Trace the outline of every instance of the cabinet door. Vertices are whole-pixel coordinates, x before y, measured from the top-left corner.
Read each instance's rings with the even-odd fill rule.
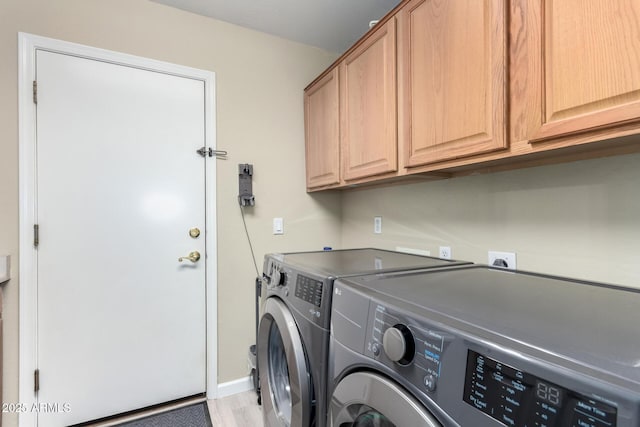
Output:
[[[343,60],[340,66],[341,96],[341,126],[343,165],[343,179],[349,180],[397,171],[397,144],[396,53],[395,20],[391,19],[367,38],[351,53]]]
[[[399,66],[400,92],[399,96],[400,140],[404,147],[405,167],[417,166],[506,148],[505,98],[506,94],[506,9],[504,0],[412,0],[399,13]]]
[[[339,184],[340,180],[339,170],[340,164],[339,135],[339,98],[338,69],[335,68],[305,91],[304,100],[305,115],[306,169],[307,188],[311,189]]]
[[[537,141],[640,120],[640,2],[636,0],[603,1],[599,0],[544,0],[540,21],[542,40],[542,88],[542,124],[531,140]]]

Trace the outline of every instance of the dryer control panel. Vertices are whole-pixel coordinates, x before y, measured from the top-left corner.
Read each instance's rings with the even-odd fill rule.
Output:
[[[437,391],[438,381],[442,374],[443,359],[454,337],[453,335],[420,321],[364,295],[358,290],[335,283],[331,317],[333,338],[340,344],[381,364],[400,375],[423,393],[432,394]]]
[[[399,384],[421,402],[445,425],[489,427],[520,427],[527,426],[550,427],[640,427],[640,391],[634,381],[574,360],[528,345],[496,331],[461,319],[460,312],[448,312],[435,305],[426,307],[408,299],[398,299],[391,293],[385,294],[358,284],[352,285],[342,280],[335,283],[332,301],[331,328],[333,351],[332,381],[338,380],[357,369],[379,372]]]
[[[617,407],[576,392],[468,349],[468,354],[463,401],[508,426],[530,425],[535,426],[574,426],[597,427],[615,427],[617,423]]]
[[[370,357],[394,369],[402,372],[403,376],[424,392],[435,392],[441,373],[443,355],[447,347],[453,338],[450,334],[428,327],[415,321],[400,313],[396,312],[382,304],[372,301],[370,308],[365,355]]]
[[[557,376],[549,372],[546,376],[540,376],[525,370],[514,367],[491,350],[492,358],[475,349],[481,349],[459,333],[445,326],[440,328],[434,323],[380,303],[370,298],[364,354],[387,367],[423,393],[444,407],[468,406],[468,411],[480,411],[507,427],[528,426],[553,427],[575,426],[584,427],[616,427],[619,414],[617,401],[598,393],[586,393],[551,380]]]

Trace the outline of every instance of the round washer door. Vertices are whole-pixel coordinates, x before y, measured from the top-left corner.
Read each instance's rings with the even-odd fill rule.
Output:
[[[258,345],[257,352],[262,398],[262,410],[265,427],[296,426],[309,426],[311,409],[310,386],[310,377],[303,347],[298,329],[294,319],[288,308],[278,298],[268,298],[265,303],[258,333]]]
[[[329,418],[329,425],[333,427],[403,427],[407,426],[440,427],[436,419],[413,397],[400,387],[385,377],[368,372],[357,372],[347,376],[339,382],[333,393],[330,405]]]

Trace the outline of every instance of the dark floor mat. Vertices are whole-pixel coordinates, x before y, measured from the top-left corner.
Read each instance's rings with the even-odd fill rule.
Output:
[[[131,427],[213,427],[206,402],[202,402],[196,404],[176,409],[159,414],[154,415],[137,420],[120,424],[118,426]]]

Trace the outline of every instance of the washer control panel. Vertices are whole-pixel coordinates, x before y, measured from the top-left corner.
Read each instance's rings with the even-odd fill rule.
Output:
[[[301,274],[298,274],[296,278],[295,291],[295,296],[317,307],[321,307],[322,304],[323,282]]]
[[[287,286],[290,272],[282,265],[274,260],[270,259],[266,259],[263,271],[263,280],[268,288]]]
[[[393,369],[399,371],[417,387],[425,392],[435,392],[440,376],[443,354],[452,338],[442,331],[432,329],[392,310],[385,306],[372,301],[370,308],[365,354]]]
[[[270,258],[265,261],[263,273],[263,282],[266,286],[266,296],[276,295],[283,299],[290,307],[295,309],[308,320],[324,328],[329,328],[329,314],[331,298],[330,288],[321,277],[314,277],[310,274],[303,273],[291,267],[287,263],[275,258]]]

